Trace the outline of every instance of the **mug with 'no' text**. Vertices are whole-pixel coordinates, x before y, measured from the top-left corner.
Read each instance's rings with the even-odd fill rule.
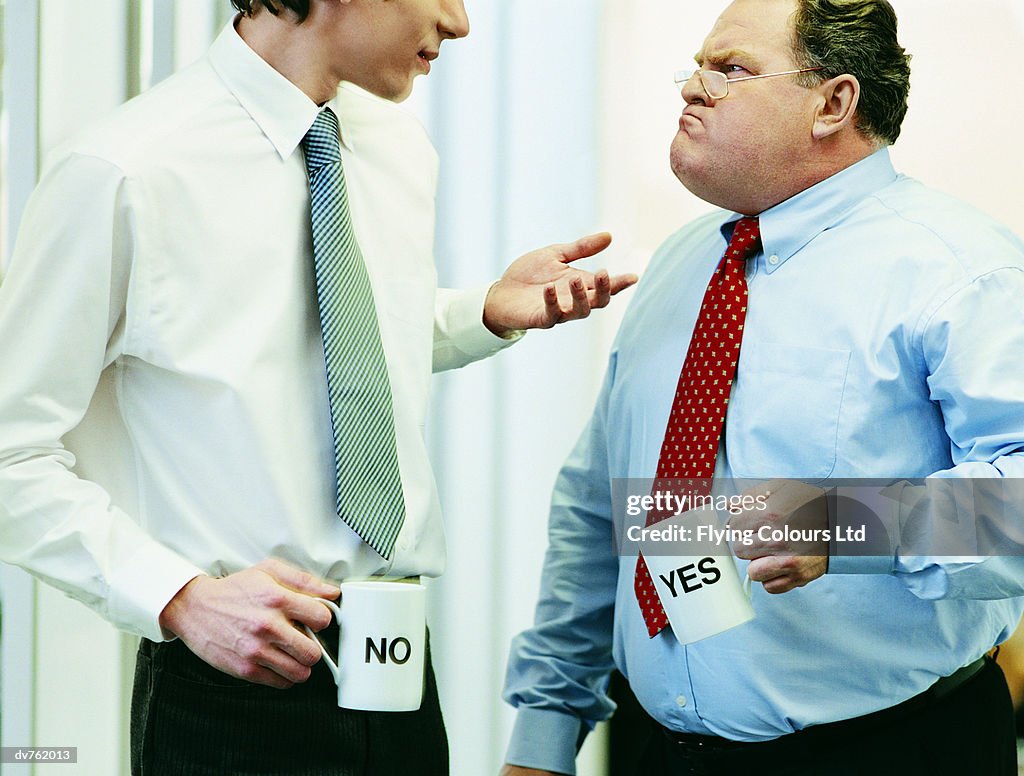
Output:
[[[360,580],[342,582],[340,603],[319,598],[333,613],[339,625],[339,640],[336,661],[327,645],[306,626],[305,630],[320,644],[324,661],[332,673],[338,688],[338,707],[350,709],[376,711],[413,711],[420,707],[423,692],[426,636],[425,614],[426,590],[417,583],[406,581]]]

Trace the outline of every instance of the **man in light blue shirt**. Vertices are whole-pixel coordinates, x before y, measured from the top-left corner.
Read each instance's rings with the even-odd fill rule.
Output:
[[[669,238],[654,257],[616,339],[596,410],[554,486],[548,549],[535,625],[513,641],[504,697],[519,710],[504,774],[574,773],[575,751],[587,730],[614,710],[604,691],[613,666],[622,671],[643,707],[663,729],[648,749],[644,773],[873,774],[1007,774],[1015,772],[1009,698],[999,668],[983,655],[1010,635],[1022,612],[1024,564],[1019,552],[955,558],[907,554],[898,537],[901,509],[922,496],[917,485],[894,497],[888,555],[828,557],[827,547],[736,545],[737,564],[754,582],[754,620],[684,647],[669,628],[650,638],[633,589],[637,555],[613,548],[613,480],[654,477],[673,398],[705,289],[740,216],[757,216],[763,248],[745,265],[749,297],[739,360],[715,467],[716,477],[795,480],[1024,478],[1024,245],[1008,230],[975,210],[893,171],[886,147],[896,140],[907,105],[910,60],[896,39],[896,17],[885,0],[737,0],[718,18],[683,89],[685,108],[672,147],[672,168],[685,187],[723,210],[699,219]],[[1007,502],[1007,534],[1020,533],[1020,508]],[[829,518],[823,505],[812,509],[823,527]]]

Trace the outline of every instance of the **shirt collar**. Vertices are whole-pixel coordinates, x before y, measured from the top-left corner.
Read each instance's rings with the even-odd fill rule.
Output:
[[[768,274],[775,271],[820,233],[834,225],[845,212],[869,195],[896,180],[897,175],[892,165],[887,148],[883,148],[862,160],[765,211],[758,216],[763,249],[763,267]],[[728,217],[722,227],[723,236],[727,236],[741,216],[736,212]]]
[[[211,47],[209,57],[212,66],[227,87],[273,145],[283,159],[288,158],[299,145],[321,109],[300,89],[259,56],[240,36],[235,28],[236,17],[220,34]],[[343,116],[338,115],[342,143],[351,149],[351,143],[347,142]],[[334,98],[329,103],[337,114],[338,99]]]

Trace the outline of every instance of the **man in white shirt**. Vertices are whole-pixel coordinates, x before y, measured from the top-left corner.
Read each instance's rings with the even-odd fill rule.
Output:
[[[415,75],[428,72],[442,42],[469,33],[462,0],[233,0],[242,13],[217,39],[206,58],[127,104],[56,155],[26,211],[0,304],[0,545],[3,557],[84,602],[121,629],[143,636],[133,702],[133,771],[137,773],[446,773],[447,751],[432,675],[420,713],[372,714],[339,710],[317,644],[294,626],[328,627],[330,613],[312,597],[337,597],[337,582],[353,576],[415,577],[442,573],[445,557],[439,506],[422,434],[431,371],[454,368],[494,353],[518,338],[517,331],[583,317],[636,279],[575,271],[567,262],[601,251],[610,239],[603,234],[533,252],[517,260],[491,288],[470,292],[437,291],[432,255],[437,158],[420,125],[389,103],[407,97]],[[316,287],[304,138],[327,110],[336,117],[351,220],[372,293],[387,374],[404,517],[392,549],[375,551],[338,514],[333,430]]]

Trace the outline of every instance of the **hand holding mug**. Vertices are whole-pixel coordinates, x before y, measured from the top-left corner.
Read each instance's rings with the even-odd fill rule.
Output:
[[[748,490],[743,495],[752,497],[756,503],[766,503],[765,509],[738,510],[729,518],[730,527],[744,532],[749,531],[753,539],[751,543],[735,543],[732,548],[737,557],[750,561],[746,571],[751,580],[762,583],[767,593],[783,593],[805,585],[824,574],[828,567],[828,513],[825,490],[794,480],[773,480]]]
[[[330,623],[330,614],[316,599],[338,597],[338,588],[280,560],[268,559],[252,567],[221,578],[199,575],[184,586],[165,607],[160,616],[160,624],[169,634],[179,637],[193,653],[212,666],[234,677],[282,689],[307,680],[320,655],[317,645],[294,627],[295,622],[318,631]]]

